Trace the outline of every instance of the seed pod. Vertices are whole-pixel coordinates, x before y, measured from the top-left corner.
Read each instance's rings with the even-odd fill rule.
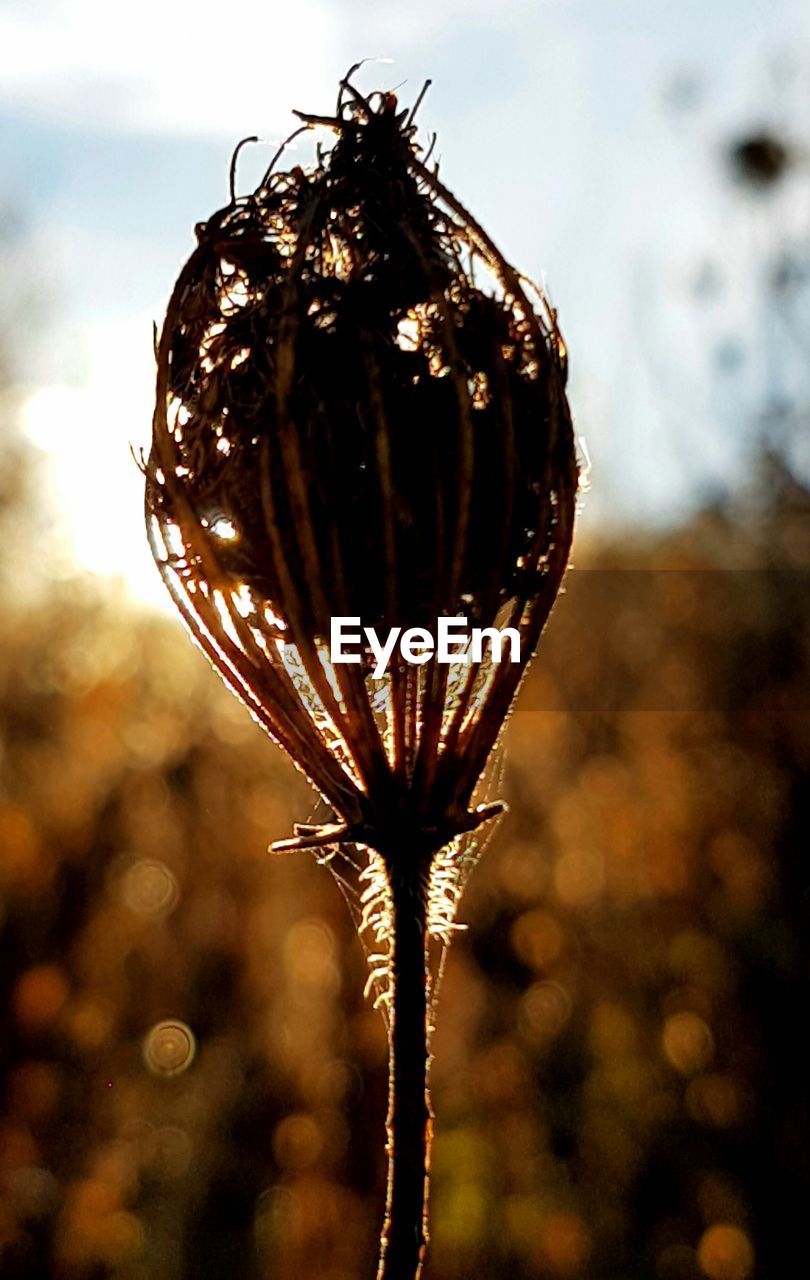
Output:
[[[540,292],[513,269],[422,157],[411,119],[390,93],[364,98],[344,81],[335,118],[303,117],[304,125],[327,124],[335,142],[310,169],[270,170],[253,194],[236,198],[197,229],[199,242],[174,287],[158,347],[157,402],[147,480],[147,513],[153,552],[185,622],[222,675],[318,788],[337,814],[339,835],[385,852],[404,841],[434,851],[487,815],[469,811],[472,796],[557,593],[570,547],[577,479],[572,427],[565,394],[566,355],[553,312]],[[383,679],[374,679],[368,650],[359,665],[332,666],[328,654],[331,619],[358,616],[362,626],[435,628],[437,618],[463,616],[474,626],[516,626],[522,640],[520,660],[452,666],[394,661]],[[300,835],[301,844],[336,838],[333,827]]]
[[[733,175],[742,183],[755,190],[764,191],[778,184],[790,169],[794,156],[790,147],[782,138],[767,131],[760,131],[751,135],[742,137],[734,141],[728,149],[728,157]]]

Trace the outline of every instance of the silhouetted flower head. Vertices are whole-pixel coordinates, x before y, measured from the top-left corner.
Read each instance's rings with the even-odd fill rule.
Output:
[[[253,194],[236,198],[197,229],[198,242],[173,291],[159,343],[157,401],[146,498],[154,551],[185,619],[218,668],[348,824],[377,830],[413,807],[444,839],[468,822],[467,806],[560,585],[570,543],[577,478],[572,429],[565,395],[566,357],[555,319],[542,294],[514,270],[439,179],[415,140],[412,118],[389,92],[365,98],[344,82],[335,118],[303,117],[305,127],[326,123],[335,140],[311,168],[271,169]],[[331,667],[326,650],[333,616],[353,616],[375,628],[433,626],[438,617],[459,615],[476,625],[519,626],[523,637],[521,661],[456,668],[394,664],[384,680],[372,680],[368,654],[359,666]]]

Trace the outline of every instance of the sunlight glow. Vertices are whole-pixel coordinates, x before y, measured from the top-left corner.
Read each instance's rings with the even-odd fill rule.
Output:
[[[59,538],[81,569],[122,579],[131,595],[138,600],[170,609],[171,604],[153,563],[144,532],[143,507],[143,477],[130,452],[130,442],[145,443],[152,414],[152,379],[149,322],[137,316],[135,322],[109,326],[105,337],[100,334],[87,386],[45,386],[31,392],[22,406],[22,423],[25,436],[46,455],[46,481],[50,492]],[[124,364],[119,382],[114,376]]]
[[[239,535],[237,530],[232,521],[228,518],[222,516],[214,520],[210,527],[210,532],[217,538],[223,541],[234,541],[238,539]]]

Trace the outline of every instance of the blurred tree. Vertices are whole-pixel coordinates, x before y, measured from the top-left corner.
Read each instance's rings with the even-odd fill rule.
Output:
[[[693,495],[704,502],[710,489],[726,497],[738,488],[744,471],[755,469],[757,457],[776,450],[805,482],[810,478],[810,143],[805,110],[810,64],[787,51],[766,57],[749,92],[751,105],[742,119],[736,99],[733,118],[724,109],[721,86],[708,86],[683,72],[666,93],[666,104],[677,127],[685,180],[706,192],[706,208],[701,214],[702,232],[686,233],[683,261],[666,261],[654,284],[646,277],[640,285],[635,336],[656,390],[657,404],[669,435],[667,446],[673,461],[692,482]],[[667,289],[667,275],[678,280],[677,289]],[[689,94],[676,91],[680,83],[693,86]]]

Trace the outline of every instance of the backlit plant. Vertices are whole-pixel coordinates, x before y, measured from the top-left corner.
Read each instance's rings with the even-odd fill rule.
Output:
[[[334,140],[311,167],[280,168],[283,148],[254,192],[238,197],[232,174],[230,202],[197,228],[198,243],[177,279],[157,346],[157,399],[146,492],[148,533],[159,569],[190,632],[234,692],[313,784],[331,811],[322,826],[302,826],[274,849],[312,848],[332,870],[350,900],[370,955],[370,982],[387,1019],[390,1045],[389,1178],[379,1280],[414,1280],[423,1263],[431,1117],[426,1083],[431,999],[465,880],[478,852],[477,830],[503,806],[480,802],[482,777],[559,588],[569,553],[578,482],[573,436],[565,392],[566,354],[554,314],[541,292],[511,266],[441,180],[415,138],[414,111],[400,110],[393,93],[360,94],[348,78],[342,84],[334,117],[301,115],[302,130],[323,126]],[[521,634],[520,657],[494,663],[489,652],[465,666],[396,661],[378,678],[368,651],[357,665],[332,665],[327,645],[334,616],[355,616],[374,628],[425,626],[442,617],[462,617],[479,627],[512,626]]]

